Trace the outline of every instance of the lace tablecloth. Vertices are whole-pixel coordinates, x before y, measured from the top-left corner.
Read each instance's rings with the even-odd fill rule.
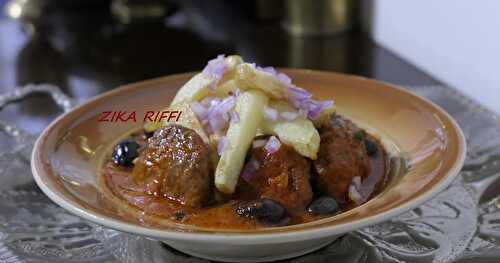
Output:
[[[416,86],[407,88],[418,95],[428,98],[442,107],[458,121],[466,136],[468,147],[466,163],[459,176],[448,189],[418,208],[380,224],[347,234],[329,246],[313,253],[287,261],[295,262],[500,262],[500,122],[497,116],[452,89],[440,86]],[[0,120],[0,130],[15,141],[12,148],[3,150],[0,156],[0,262],[209,262],[176,251],[158,242],[104,228],[71,215],[50,201],[37,187],[32,178],[29,165],[31,149],[36,138]],[[0,96],[0,110],[7,103],[15,103],[28,94],[35,92],[48,93],[66,112],[75,104],[55,87],[48,85],[30,85]]]

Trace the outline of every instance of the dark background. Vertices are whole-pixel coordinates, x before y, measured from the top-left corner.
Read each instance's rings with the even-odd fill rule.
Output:
[[[327,36],[294,36],[283,30],[280,6],[274,6],[270,15],[262,15],[255,1],[198,1],[160,2],[165,11],[162,16],[153,18],[141,17],[124,23],[120,17],[110,11],[111,1],[67,1],[59,0],[43,5],[38,12],[14,19],[3,12],[0,16],[0,92],[5,92],[29,83],[48,83],[55,84],[80,102],[123,84],[170,74],[203,69],[205,62],[219,54],[240,54],[246,60],[265,66],[305,68],[335,71],[364,76],[402,85],[418,85],[437,84],[435,80],[372,41],[369,35],[356,26],[344,33]],[[38,133],[56,116],[60,113],[47,97],[35,95],[25,101],[5,108],[0,112],[0,120],[12,122],[31,133]],[[0,0],[0,9],[6,6],[9,1]]]

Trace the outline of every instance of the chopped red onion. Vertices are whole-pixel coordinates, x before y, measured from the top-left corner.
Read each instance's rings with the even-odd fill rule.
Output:
[[[312,94],[307,91],[303,89],[292,85],[293,86],[288,86],[287,88],[289,95],[290,98],[299,102],[303,102],[309,100],[312,96]]]
[[[281,82],[281,83],[287,87],[292,85],[292,83],[291,78],[286,75],[287,74],[282,73],[278,73],[276,76],[276,79]]]
[[[257,70],[270,74],[274,77],[273,78],[280,82],[285,87],[292,85],[291,79],[286,75],[277,71],[275,68],[271,67],[264,67],[256,66],[255,63],[252,63],[251,66]]]
[[[307,109],[307,106],[310,100],[312,95],[308,92],[300,88],[296,87],[292,85],[287,88],[288,92],[288,100],[291,105],[300,110],[301,109]]]
[[[311,100],[309,104],[308,118],[313,120],[317,118],[324,109],[333,107],[333,102],[332,100],[328,100],[320,101]]]
[[[362,196],[367,200],[373,193],[376,189],[376,187],[377,183],[382,181],[383,179],[384,174],[382,173],[370,173],[368,176],[363,179],[363,181],[358,188],[359,191]],[[384,168],[384,163],[382,162],[373,162],[374,166],[372,166],[372,169],[377,170],[383,170]],[[375,158],[383,158],[379,156]]]
[[[288,86],[289,96],[289,102],[295,107],[299,110],[299,114],[310,119],[315,119],[319,116],[321,112],[327,108],[333,107],[333,101],[331,100],[319,101],[311,99],[311,94],[303,89],[293,86]]]
[[[259,169],[260,165],[259,161],[257,159],[253,158],[251,158],[244,166],[240,175],[246,182],[250,182],[253,177],[254,176],[256,171]]]
[[[205,119],[207,115],[207,111],[205,107],[203,107],[200,103],[196,102],[192,102],[190,105],[191,109],[195,114],[200,121],[200,122],[204,119]]]
[[[294,120],[300,115],[296,112],[291,112],[285,111],[280,114],[280,117],[285,120],[290,121]]]
[[[267,141],[264,139],[257,139],[259,140],[254,140],[252,144],[252,147],[255,148],[263,147],[266,143]]]
[[[274,67],[262,67],[258,66],[254,63],[247,63],[248,65],[256,70],[269,74],[283,85],[283,87],[287,89],[289,103],[297,109],[299,116],[313,120],[319,117],[322,111],[333,106],[333,100],[318,101],[312,99],[312,95],[308,91],[294,85],[291,80],[287,75],[277,71]],[[266,110],[265,115],[266,119],[274,121],[279,117],[271,110]],[[296,118],[294,115],[285,114],[284,120],[292,120]],[[214,66],[217,63],[213,62]]]
[[[208,97],[204,99],[200,102],[202,106],[206,107],[204,108],[209,108],[214,100],[219,100],[218,98],[214,97]]]
[[[229,96],[222,100],[218,98],[212,97],[204,99],[201,103],[195,102],[191,104],[193,111],[204,127],[207,132],[210,133],[220,134],[223,129],[226,128],[229,121],[229,113],[235,105],[236,100],[236,96]]]
[[[226,122],[229,121],[229,117],[228,115],[230,111],[234,106],[236,101],[236,98],[232,96],[228,96],[217,105],[214,105],[215,110],[214,113],[222,116]]]
[[[205,123],[209,121],[212,117],[213,119],[214,114],[217,114],[218,107],[217,107],[221,102],[221,100],[217,98],[213,98],[210,100],[204,101],[203,100],[202,105],[209,105],[204,107],[208,108],[207,109],[207,114],[205,119]]]
[[[361,177],[360,176],[356,176],[352,178],[352,181],[349,187],[348,191],[349,198],[354,201],[358,205],[363,203],[367,200],[369,196],[365,195],[361,190],[363,186],[364,182],[361,181]]]
[[[306,118],[307,118],[308,113],[307,109],[299,108],[298,113],[298,115],[303,117]]]
[[[256,66],[256,68],[257,70],[265,72],[270,74],[275,75],[277,74],[277,72],[274,68],[269,66],[270,67],[262,67]]]
[[[359,192],[355,186],[351,184],[348,189],[348,192],[349,198],[357,204],[359,205],[365,202],[365,200],[361,194]]]
[[[359,188],[361,185],[361,178],[360,176],[356,176],[352,178],[352,184],[357,188]]]
[[[212,91],[215,91],[217,81],[222,78],[223,75],[227,68],[227,66],[225,62],[225,55],[218,55],[216,58],[209,61],[206,66],[203,70],[202,73],[205,77],[213,79],[209,87]]]
[[[333,107],[333,101],[329,100],[323,101],[317,101],[312,99],[312,95],[307,91],[294,85],[289,77],[285,74],[278,72],[275,68],[271,67],[262,67],[258,66],[254,63],[248,63],[251,67],[262,72],[269,74],[283,85],[287,89],[288,93],[288,100],[291,105],[295,107],[298,111],[300,116],[314,120],[319,116],[321,112],[327,108]]]
[[[129,195],[127,199],[128,199],[127,201],[136,206],[140,207],[144,207],[144,206],[146,203],[145,199],[147,198],[144,196]]]
[[[264,110],[264,115],[266,119],[272,121],[276,121],[278,117],[278,113],[276,109],[268,107],[267,106]]]
[[[217,152],[219,156],[221,155],[223,151],[227,140],[225,136],[223,137],[221,137],[217,145]]]
[[[208,118],[209,130],[208,128],[209,133],[216,134],[221,134],[222,130],[226,127],[227,122],[228,121],[224,119],[222,115],[216,114],[218,115],[213,115],[209,120]]]
[[[268,154],[272,154],[278,151],[281,145],[281,143],[278,138],[274,137],[276,136],[271,136],[264,147],[264,148]]]
[[[238,123],[239,121],[239,117],[237,112],[236,111],[232,111],[231,113],[231,117],[230,122],[231,124]]]

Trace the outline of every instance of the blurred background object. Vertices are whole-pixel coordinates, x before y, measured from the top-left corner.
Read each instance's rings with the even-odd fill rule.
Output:
[[[358,9],[359,1],[355,0],[318,0],[314,1],[304,0],[285,0],[285,9],[286,13],[284,23],[285,28],[292,34],[301,35],[326,35],[330,34],[341,33],[353,28],[358,23],[359,19]]]
[[[404,1],[377,0],[371,10],[373,21],[370,30],[372,38],[378,43],[443,82],[460,90],[500,114],[500,76],[498,72],[500,57],[500,1],[496,0],[471,1],[465,0],[436,0]]]
[[[156,0],[113,0],[111,4],[111,12],[120,22],[125,23],[130,23],[134,20],[155,19],[163,18],[167,13],[171,11],[173,7],[166,1]]]
[[[438,3],[428,0],[411,3],[396,2],[385,0],[368,1],[356,0],[237,0],[212,0],[0,0],[0,7],[3,11],[0,17],[0,88],[10,87],[24,83],[46,81],[57,84],[83,100],[119,84],[174,73],[201,69],[206,60],[220,53],[239,53],[246,59],[260,64],[330,70],[357,74],[397,83],[420,81],[415,77],[425,72],[420,78],[423,83],[438,83],[435,78],[454,86],[500,113],[497,90],[500,75],[495,73],[496,64],[500,59],[500,37],[493,33],[500,25],[500,3],[495,0],[486,0],[479,6],[464,0],[443,0]]]
[[[402,85],[423,85],[440,83],[430,76],[372,40],[380,38],[380,22],[386,18],[380,12],[387,12],[385,5],[380,6],[379,1],[343,0],[322,0],[314,1],[292,0],[216,0],[210,1],[192,0],[0,0],[0,93],[28,83],[50,83],[56,85],[80,102],[123,84],[176,73],[200,70],[209,59],[221,54],[239,53],[246,60],[266,66],[305,68],[334,71],[364,76]],[[9,118],[21,124],[29,124],[34,131],[43,129],[50,119],[43,121],[42,116],[57,116],[57,109],[41,106],[48,103],[48,98],[34,96],[19,106],[8,107],[0,112],[0,118]],[[385,27],[397,27],[403,21]],[[384,37],[379,42],[397,37]]]

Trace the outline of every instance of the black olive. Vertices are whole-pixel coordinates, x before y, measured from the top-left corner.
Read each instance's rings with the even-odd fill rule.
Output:
[[[365,139],[364,143],[368,156],[373,156],[377,153],[378,149],[377,145],[372,141],[368,139]]]
[[[286,209],[279,203],[271,199],[264,198],[246,202],[240,203],[236,209],[236,213],[240,216],[251,218],[255,218],[259,223],[270,226],[279,226],[286,225],[289,220]]]
[[[308,206],[307,211],[310,213],[318,215],[330,215],[335,213],[339,211],[339,206],[337,202],[334,198],[330,197],[320,197],[315,200]]]
[[[122,166],[129,167],[133,165],[133,161],[138,155],[139,144],[134,141],[130,140],[124,140],[116,145],[113,151],[112,156],[112,160],[114,164]]]

